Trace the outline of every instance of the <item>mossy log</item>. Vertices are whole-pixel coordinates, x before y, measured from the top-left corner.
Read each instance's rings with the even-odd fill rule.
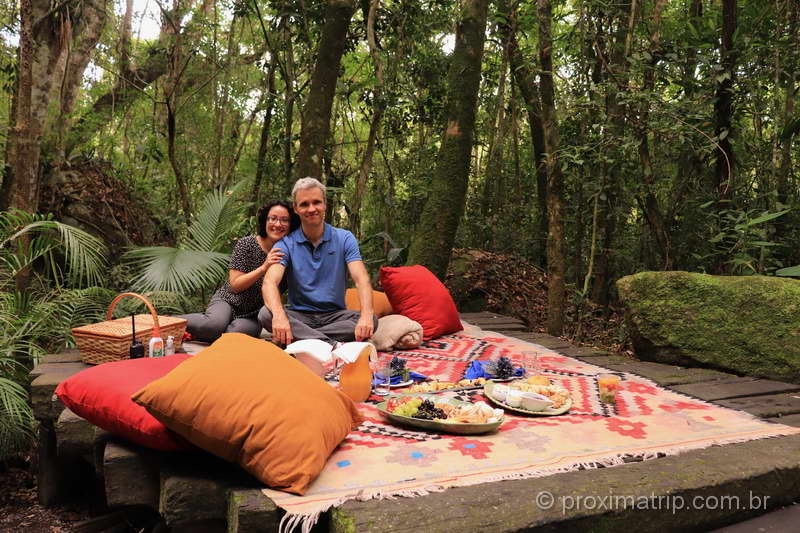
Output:
[[[626,316],[635,352],[640,359],[687,366],[707,366],[746,375],[800,383],[800,281],[762,276],[716,276],[683,272],[644,272],[622,278],[617,282],[620,298],[626,308]]]

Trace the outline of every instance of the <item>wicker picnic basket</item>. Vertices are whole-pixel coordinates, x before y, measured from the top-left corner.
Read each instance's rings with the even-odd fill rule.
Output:
[[[147,346],[151,337],[156,336],[161,337],[166,342],[168,335],[173,337],[176,350],[181,346],[187,323],[186,319],[168,316],[159,316],[151,302],[143,296],[136,293],[129,292],[118,295],[111,303],[107,311],[105,321],[71,329],[84,363],[97,364],[127,359],[133,335],[130,316],[112,320],[113,312],[116,305],[122,298],[130,296],[140,299],[148,308],[150,314],[135,315],[136,339]]]

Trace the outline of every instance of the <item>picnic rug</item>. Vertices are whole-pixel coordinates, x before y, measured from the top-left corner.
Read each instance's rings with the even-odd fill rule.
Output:
[[[544,476],[577,469],[617,465],[632,459],[645,460],[711,446],[800,433],[800,429],[762,421],[746,413],[718,406],[662,388],[649,380],[630,373],[612,371],[562,355],[543,347],[465,324],[465,331],[429,341],[416,350],[398,352],[410,369],[444,381],[459,381],[470,362],[504,355],[519,363],[522,350],[536,350],[540,369],[555,383],[569,389],[574,403],[569,413],[559,416],[524,416],[506,412],[506,420],[497,432],[488,435],[464,436],[433,433],[390,425],[374,407],[382,399],[374,396],[360,406],[366,421],[342,442],[303,497],[265,488],[264,493],[286,512],[280,530],[310,529],[324,511],[347,501],[419,496],[448,488],[502,480]],[[611,372],[622,377],[615,407],[600,403],[596,375]],[[485,401],[481,390],[447,393],[466,400]]]

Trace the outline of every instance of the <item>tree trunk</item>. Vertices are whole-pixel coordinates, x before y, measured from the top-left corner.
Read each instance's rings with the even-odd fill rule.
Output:
[[[546,149],[547,187],[547,202],[549,226],[547,246],[548,302],[547,331],[552,335],[561,335],[563,328],[565,305],[565,250],[563,191],[563,177],[558,160],[559,136],[555,105],[553,75],[551,22],[552,22],[552,9],[550,0],[538,0],[539,34],[540,84],[542,107],[542,119]]]
[[[353,198],[350,206],[349,221],[350,229],[357,237],[361,237],[361,208],[363,200],[375,150],[376,141],[379,133],[383,115],[386,108],[386,102],[384,94],[383,63],[375,36],[375,21],[380,0],[371,0],[367,20],[367,34],[369,50],[374,64],[377,83],[373,91],[373,114],[368,135],[367,143],[360,167]]]
[[[275,73],[277,64],[274,58],[270,65],[268,73],[266,77],[266,90],[268,94],[268,98],[261,130],[258,151],[256,161],[256,171],[250,196],[252,204],[250,211],[251,216],[255,216],[259,205],[259,200],[261,185],[266,172],[267,164],[267,160],[266,155],[269,142],[271,124],[275,99]],[[271,192],[274,196],[274,183]]]
[[[303,109],[299,149],[296,162],[295,177],[300,178],[309,176],[318,178],[322,176],[322,167],[324,150],[329,137],[332,105],[350,20],[355,8],[354,0],[327,0],[325,22],[317,49],[317,59],[311,81],[310,90]]]
[[[92,53],[100,39],[106,20],[106,0],[95,0],[91,2],[80,2],[77,7],[78,11],[72,15],[75,19],[72,30],[75,37],[67,53],[65,69],[61,83],[60,106],[60,114],[53,131],[57,133],[57,138],[54,143],[56,147],[59,158],[64,158],[66,137],[68,129],[72,122],[70,116],[74,110],[78,92],[82,85],[84,72],[91,58]]]
[[[616,26],[613,39],[610,61],[603,59],[604,69],[604,79],[609,82],[606,97],[606,114],[608,119],[611,138],[624,139],[626,124],[626,115],[620,101],[620,92],[627,90],[629,75],[627,59],[631,42],[628,35],[636,14],[636,2],[629,0],[625,0],[617,5],[614,19]],[[613,149],[611,154],[615,161],[609,165],[604,165],[603,182],[604,198],[602,210],[598,219],[598,229],[600,245],[598,257],[594,258],[595,276],[593,281],[591,299],[599,305],[608,306],[608,290],[612,276],[611,267],[611,254],[616,236],[617,222],[617,203],[621,187],[621,162],[623,155],[620,149]]]
[[[532,62],[525,59],[520,49],[516,33],[516,14],[509,8],[508,0],[500,0],[498,4],[498,10],[500,14],[499,29],[508,50],[509,61],[514,78],[526,107],[532,142],[533,165],[536,170],[537,194],[537,202],[539,213],[539,233],[537,241],[543,243],[547,241],[548,227],[547,198],[547,175],[545,161],[545,151],[544,132],[541,115],[539,91],[531,65]],[[536,254],[540,259],[540,264],[545,264],[544,246]]]
[[[715,176],[714,187],[720,200],[730,200],[733,195],[733,191],[735,175],[735,159],[731,142],[732,128],[734,79],[737,60],[737,54],[733,40],[737,25],[737,0],[722,0],[722,19],[720,57],[722,70],[719,75],[714,108],[715,116],[715,131],[719,145],[716,152]]]
[[[798,1],[791,0],[786,3],[789,45],[786,55],[786,61],[783,69],[785,73],[784,102],[783,116],[784,132],[781,139],[781,161],[778,173],[776,187],[778,201],[784,205],[788,205],[790,200],[789,196],[790,190],[789,184],[792,171],[792,148],[796,128],[791,128],[790,123],[794,118],[796,84],[797,80],[797,65],[798,47],[800,47],[800,34],[798,30]],[[782,232],[788,229],[785,222],[781,217],[778,221],[777,228]]]
[[[441,279],[445,277],[456,233],[464,210],[470,164],[478,91],[480,83],[482,58],[488,6],[488,0],[462,0],[461,5],[461,17],[457,24],[455,44],[448,73],[446,112],[447,126],[443,136],[429,193],[410,251],[410,264],[423,264]]]
[[[493,119],[488,135],[488,154],[486,158],[487,163],[484,168],[484,183],[482,205],[482,216],[489,224],[491,234],[492,218],[494,214],[494,197],[502,193],[496,190],[497,168],[492,165],[497,163],[495,155],[498,150],[498,143],[502,143],[502,135],[498,135],[498,131],[504,123],[505,103],[505,91],[508,67],[507,52],[504,48],[502,52],[502,60],[499,76],[497,98]],[[493,242],[491,236],[488,242]]]
[[[37,208],[38,168],[39,164],[39,137],[33,124],[32,95],[34,60],[34,36],[33,25],[35,13],[32,0],[20,0],[20,37],[15,126],[9,139],[9,159],[13,174],[10,182],[12,186],[10,206],[29,211],[35,212]]]
[[[649,145],[649,99],[645,99],[639,111],[637,127],[639,140],[639,157],[642,170],[642,182],[644,186],[644,195],[639,200],[642,205],[647,222],[658,246],[661,257],[661,267],[665,270],[673,270],[673,260],[671,252],[671,236],[664,218],[663,212],[654,191],[655,185],[655,175]],[[645,70],[642,90],[645,94],[654,90],[656,64],[661,54],[660,49],[661,16],[666,0],[655,0],[655,5],[653,11],[652,32],[650,38],[650,54],[651,58]]]

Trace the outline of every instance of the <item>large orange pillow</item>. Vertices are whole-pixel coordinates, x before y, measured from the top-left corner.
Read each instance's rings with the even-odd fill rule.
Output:
[[[328,457],[349,432],[360,424],[362,420],[354,403],[274,344],[239,333],[227,333],[208,347],[166,375],[136,392],[132,398],[166,426],[197,446],[226,460],[239,463],[244,469],[269,486],[302,495],[323,468]]]
[[[373,313],[378,317],[389,315],[394,313],[393,309],[386,294],[383,292],[373,290],[372,293]],[[360,301],[358,297],[358,293],[356,288],[351,288],[346,290],[345,299],[346,309],[356,311],[360,310]]]
[[[430,270],[420,265],[399,267],[382,267],[380,271],[381,284],[395,312],[419,323],[423,327],[423,340],[430,340],[462,329],[457,309],[449,291]]]

